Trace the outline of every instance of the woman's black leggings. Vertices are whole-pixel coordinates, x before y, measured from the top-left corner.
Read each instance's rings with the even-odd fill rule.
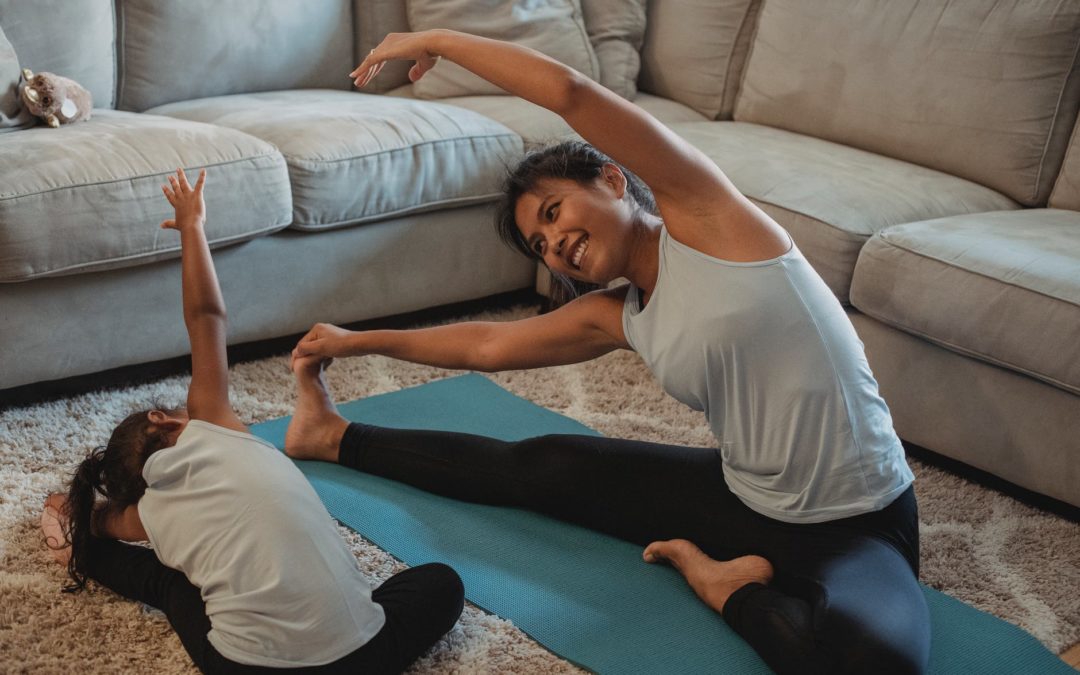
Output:
[[[723,560],[750,554],[760,555],[772,563],[775,577],[770,585],[749,584],[736,591],[724,605],[723,618],[779,673],[919,673],[927,668],[930,639],[929,612],[918,583],[918,522],[915,498],[911,487],[882,511],[819,524],[792,524],[767,518],[746,507],[726,486],[718,450],[576,435],[551,435],[510,442],[460,433],[389,429],[353,423],[340,442],[339,463],[456,499],[526,508],[644,545],[657,540],[680,538],[691,540],[712,558]]]
[[[234,673],[245,674],[280,672],[326,675],[340,673],[400,673],[451,629],[462,612],[464,596],[462,583],[455,571],[446,565],[434,563],[411,568],[391,577],[372,592],[372,599],[384,608],[386,624],[370,641],[337,661],[317,667],[278,669],[240,664],[225,658],[212,646],[207,637],[211,627],[200,592],[183,574],[162,564],[152,550],[107,539],[93,539],[91,543],[89,577],[120,594],[162,610],[195,664],[204,673]]]

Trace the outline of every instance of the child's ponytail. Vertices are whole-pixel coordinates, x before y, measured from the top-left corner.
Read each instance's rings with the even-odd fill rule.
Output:
[[[147,410],[130,415],[115,428],[107,446],[93,451],[77,467],[71,478],[66,509],[67,523],[64,534],[72,554],[68,563],[68,572],[73,583],[64,589],[70,593],[85,588],[89,567],[90,545],[100,516],[120,511],[138,502],[148,486],[142,476],[142,469],[148,457],[168,442],[168,434],[150,424]]]
[[[72,554],[68,562],[68,573],[73,583],[63,589],[68,592],[78,591],[85,587],[87,577],[86,573],[89,543],[92,536],[92,521],[96,510],[98,494],[104,494],[104,482],[103,471],[105,448],[98,448],[92,452],[78,465],[71,479],[66,508],[68,512],[66,537],[71,546]]]

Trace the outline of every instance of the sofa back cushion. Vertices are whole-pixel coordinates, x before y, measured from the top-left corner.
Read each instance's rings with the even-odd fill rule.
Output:
[[[649,0],[639,87],[644,91],[683,103],[711,119],[731,119],[737,91],[761,0]]]
[[[577,70],[592,79],[599,80],[599,65],[586,30],[579,0],[546,0],[525,2],[521,0],[407,0],[409,26],[414,32],[445,27],[485,37],[509,41],[535,49]],[[457,96],[503,94],[503,90],[456,64],[444,59],[413,86],[417,98],[430,99]]]
[[[182,2],[163,2],[159,0],[117,0],[120,59],[118,107],[125,110],[141,111],[170,102],[237,93],[306,88],[350,89],[348,74],[355,65],[352,0],[186,0]]]
[[[1080,37],[1080,3],[1055,0],[1001,0],[993,3],[962,0],[768,0],[763,6],[735,113],[736,120],[770,125],[858,147],[957,175],[993,188],[1026,205],[1046,204],[1080,101],[1080,72],[1076,63]]]
[[[640,52],[643,42],[646,24],[645,0],[584,0],[581,6],[588,36],[597,57],[601,84],[628,100],[632,100],[637,92],[636,82],[640,71]]]
[[[0,0],[0,25],[19,58],[21,66],[36,72],[50,72],[73,79],[90,91],[96,108],[111,108],[115,106],[116,63],[115,44],[115,25],[112,0]]]

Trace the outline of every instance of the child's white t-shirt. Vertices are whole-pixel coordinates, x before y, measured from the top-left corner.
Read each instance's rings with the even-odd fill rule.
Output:
[[[371,590],[326,509],[305,477],[285,455],[255,436],[193,419],[179,436],[176,445],[152,453],[142,471],[148,487],[137,506],[142,523],[161,563],[184,573],[201,592],[211,624],[208,640],[226,658],[244,664],[275,667],[319,665],[335,661],[367,643],[385,623],[383,608],[371,600]]]

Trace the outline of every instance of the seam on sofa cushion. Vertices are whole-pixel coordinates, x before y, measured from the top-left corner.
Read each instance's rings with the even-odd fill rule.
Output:
[[[861,307],[854,305],[859,311],[884,324],[938,345],[965,356],[1024,374],[1062,389],[1073,393],[1080,394],[1080,387],[1066,383],[1049,376],[992,356],[967,348],[955,344],[920,331],[894,319],[884,317],[873,311],[869,311]]]
[[[732,74],[734,55],[740,45],[739,38],[746,26],[751,11],[751,7],[756,0],[750,0],[747,6],[736,32],[728,55],[723,84],[720,93],[720,106],[715,115],[711,116],[711,120],[718,120],[727,106],[728,102],[725,97],[725,91],[728,86],[728,81]],[[741,88],[741,81],[738,86],[733,88],[731,106],[733,116],[735,100]],[[748,64],[753,48],[753,35],[743,63]],[[742,78],[740,73],[740,81]]]
[[[404,152],[425,146],[476,140],[482,140],[496,138],[504,138],[514,140],[521,140],[519,135],[512,133],[500,133],[480,136],[463,136],[451,138],[436,139],[365,154],[359,154],[348,157],[333,159],[311,159],[301,158],[294,155],[283,155],[288,163],[296,164],[325,165],[346,162],[352,162],[357,160],[391,153]]]
[[[106,271],[119,268],[107,267],[114,263],[125,262],[150,257],[163,256],[162,260],[177,258],[172,254],[181,252],[181,247],[178,245],[174,247],[146,250],[124,256],[86,262],[48,270],[34,272],[16,279],[0,279],[0,284],[7,283],[18,283],[43,278],[66,276],[77,270],[101,266],[105,269],[91,271]],[[253,239],[282,230],[289,226],[289,222],[274,223],[262,229],[228,237],[218,238],[208,241],[208,245],[212,247],[220,247]],[[120,268],[132,266],[125,265]]]
[[[994,276],[947,261],[921,251],[917,251],[889,240],[886,236],[879,236],[880,240],[895,248],[925,259],[937,262],[952,269],[961,270],[970,274],[994,281],[1003,285],[1033,293],[1051,299],[1071,305],[1080,308],[1080,304],[1068,298],[1059,297],[1037,289],[1031,288],[1012,282],[1006,281]]]
[[[119,101],[119,83],[120,73],[119,62],[120,28],[118,23],[119,9],[117,0],[112,0],[110,4],[112,8],[112,14],[114,21],[114,38],[112,47],[113,57],[113,67],[114,75],[112,97],[110,104],[110,109],[116,109]]]
[[[172,171],[166,171],[98,181],[94,182],[74,184],[52,188],[35,192],[7,195],[0,194],[0,201],[5,201],[41,195],[63,190],[68,190],[133,181],[147,178],[171,175]],[[223,166],[265,158],[281,157],[284,162],[284,157],[275,148],[273,152],[209,164],[200,165],[204,168],[209,168]]]
[[[416,205],[392,211],[381,212],[377,214],[327,223],[321,223],[299,222],[294,219],[287,227],[302,232],[318,232],[350,226],[382,221],[394,217],[429,211],[444,207],[454,208],[458,207],[491,202],[502,196],[501,191],[477,196],[453,198]]]
[[[1039,184],[1042,179],[1042,171],[1047,165],[1047,155],[1050,151],[1050,144],[1054,137],[1054,132],[1061,118],[1062,103],[1065,98],[1065,92],[1068,88],[1070,79],[1077,68],[1077,58],[1080,58],[1080,40],[1077,40],[1076,48],[1072,52],[1072,66],[1065,72],[1065,77],[1062,81],[1062,89],[1057,94],[1057,102],[1054,106],[1054,115],[1050,122],[1050,128],[1047,132],[1047,140],[1042,146],[1042,152],[1039,157],[1039,169],[1035,174],[1035,185],[1032,189],[1030,202],[1034,202],[1039,196]],[[1063,165],[1068,154],[1068,145],[1062,158]],[[1048,192],[1046,201],[1050,202],[1050,193]],[[1054,191],[1051,185],[1050,192]]]
[[[124,65],[124,59],[126,52],[123,47],[126,39],[126,30],[125,13],[122,0],[118,2],[114,0],[114,14],[116,22],[116,39],[115,50],[116,86],[114,107],[119,110],[126,83],[126,69]]]
[[[1076,71],[1077,64],[1080,57],[1080,39],[1078,39],[1070,69],[1065,73],[1050,125],[1041,155],[1030,201],[1034,203],[1038,196],[1040,182],[1045,168],[1046,158],[1056,129],[1060,122],[1060,115],[1065,93],[1071,78]],[[1062,159],[1063,164],[1068,152],[1068,145]],[[1046,197],[1049,201],[1050,192]],[[1054,188],[1051,184],[1051,194]]]

